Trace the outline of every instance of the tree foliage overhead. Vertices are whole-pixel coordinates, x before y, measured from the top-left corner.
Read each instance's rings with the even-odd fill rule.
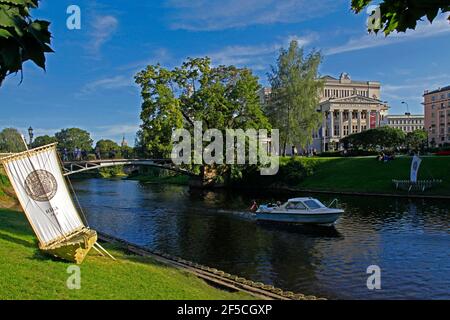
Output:
[[[13,128],[4,128],[0,133],[0,153],[15,153],[25,151],[26,149],[22,136],[18,130]]]
[[[93,141],[90,136],[90,133],[84,130],[77,128],[71,128],[67,129],[64,129],[59,132],[55,134],[55,136],[58,142],[58,146],[61,150],[66,148],[68,152],[74,151],[75,147],[88,152],[92,150]]]
[[[266,106],[266,112],[271,122],[273,127],[280,130],[281,145],[285,153],[288,148],[292,145],[297,144],[304,146],[311,142],[314,130],[317,130],[321,121],[321,115],[317,110],[319,103],[319,95],[324,85],[323,81],[319,79],[318,71],[322,58],[320,52],[313,52],[306,56],[302,48],[299,48],[297,41],[292,41],[289,48],[281,50],[276,66],[272,66],[272,70],[268,77],[271,84],[272,90]]]
[[[261,109],[258,93],[260,87],[257,79],[250,70],[237,68],[233,66],[223,66],[213,67],[209,58],[189,58],[179,67],[169,70],[159,65],[150,65],[144,70],[138,73],[135,78],[137,84],[141,85],[141,94],[143,99],[141,117],[142,122],[141,129],[138,133],[138,139],[136,146],[140,149],[146,151],[146,156],[157,157],[169,157],[172,149],[171,136],[174,129],[181,128],[192,129],[195,121],[201,121],[203,125],[203,131],[214,128],[220,130],[230,129],[269,128],[270,124]]]
[[[387,149],[398,148],[402,147],[405,143],[406,134],[402,130],[385,126],[386,127],[381,127],[364,131],[359,133],[352,134],[340,140],[347,148],[369,150],[375,150],[378,148]]]
[[[22,64],[29,60],[33,61],[35,64],[45,70],[45,53],[54,52],[50,47],[51,38],[51,34],[48,29],[50,24],[48,21],[38,20],[33,20],[30,15],[30,10],[38,7],[38,0],[0,0],[0,87],[7,74],[16,73],[23,70]]]
[[[45,136],[42,136],[36,137],[32,144],[32,147],[35,148],[51,144],[57,142],[57,140],[55,136],[43,135]]]
[[[415,29],[418,21],[425,17],[426,17],[431,24],[441,10],[442,14],[450,11],[450,4],[448,0],[384,0],[380,3],[381,25],[381,29],[387,35],[394,31],[400,32],[404,32],[408,29]],[[359,13],[375,1],[371,0],[352,0],[351,5],[354,12]],[[373,31],[377,32],[380,30],[375,30]]]

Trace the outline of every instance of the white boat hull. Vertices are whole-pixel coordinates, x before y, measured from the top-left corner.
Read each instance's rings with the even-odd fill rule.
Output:
[[[286,222],[290,223],[309,224],[330,225],[335,223],[340,217],[341,213],[317,214],[318,215],[304,214],[291,214],[275,213],[277,214],[271,213],[256,213],[256,219],[262,221]]]

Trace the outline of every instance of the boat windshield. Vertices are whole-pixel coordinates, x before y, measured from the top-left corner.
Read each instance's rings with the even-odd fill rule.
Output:
[[[318,209],[323,207],[323,205],[317,201],[315,200],[307,200],[303,202],[311,209]]]
[[[295,210],[304,210],[306,209],[305,205],[301,202],[290,202],[286,205],[286,209]]]

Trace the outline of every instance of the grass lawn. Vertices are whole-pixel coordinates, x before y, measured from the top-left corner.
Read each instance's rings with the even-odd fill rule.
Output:
[[[361,157],[359,158],[310,158],[302,160],[304,161],[314,161],[315,165],[314,174],[308,177],[295,187],[306,189],[317,190],[340,191],[392,193],[406,193],[401,191],[397,191],[392,184],[392,179],[404,180],[409,180],[411,161],[411,157],[400,157],[392,161],[386,163],[376,161],[374,157]],[[445,195],[450,196],[450,157],[423,157],[418,179],[442,179],[443,183],[435,188],[427,191],[423,194],[434,195]]]
[[[241,293],[231,293],[214,288],[194,276],[180,270],[160,264],[151,259],[132,255],[127,255],[122,251],[109,245],[104,246],[119,260],[115,261],[101,256],[92,250],[81,267],[81,290],[69,290],[65,284],[69,276],[67,269],[70,264],[63,261],[57,260],[43,254],[37,249],[37,241],[23,213],[0,209],[0,299],[195,299],[252,299],[251,296]]]
[[[18,208],[18,202],[16,198],[15,193],[11,185],[7,176],[2,167],[0,167],[0,208]]]

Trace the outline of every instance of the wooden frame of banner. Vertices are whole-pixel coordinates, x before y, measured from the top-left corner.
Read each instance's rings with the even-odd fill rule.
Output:
[[[25,209],[26,207],[19,197],[19,202],[25,215],[35,234],[39,241],[39,249],[46,253],[63,259],[69,261],[81,264],[91,249],[97,242],[97,234],[95,230],[92,230],[86,227],[82,227],[67,234],[62,234],[61,237],[55,239],[50,242],[45,242],[40,236]],[[5,168],[7,163],[32,156],[49,150],[56,149],[57,142],[52,144],[14,154],[0,159],[0,164],[1,162]],[[5,170],[10,181],[15,181],[7,168]],[[19,194],[17,189],[14,183],[11,183],[16,194]],[[67,183],[64,178],[65,185],[68,191]],[[61,164],[58,162],[60,169],[61,171]],[[71,199],[72,205],[74,205],[72,197]],[[79,217],[82,222],[83,220]],[[78,210],[77,213],[79,215]]]

